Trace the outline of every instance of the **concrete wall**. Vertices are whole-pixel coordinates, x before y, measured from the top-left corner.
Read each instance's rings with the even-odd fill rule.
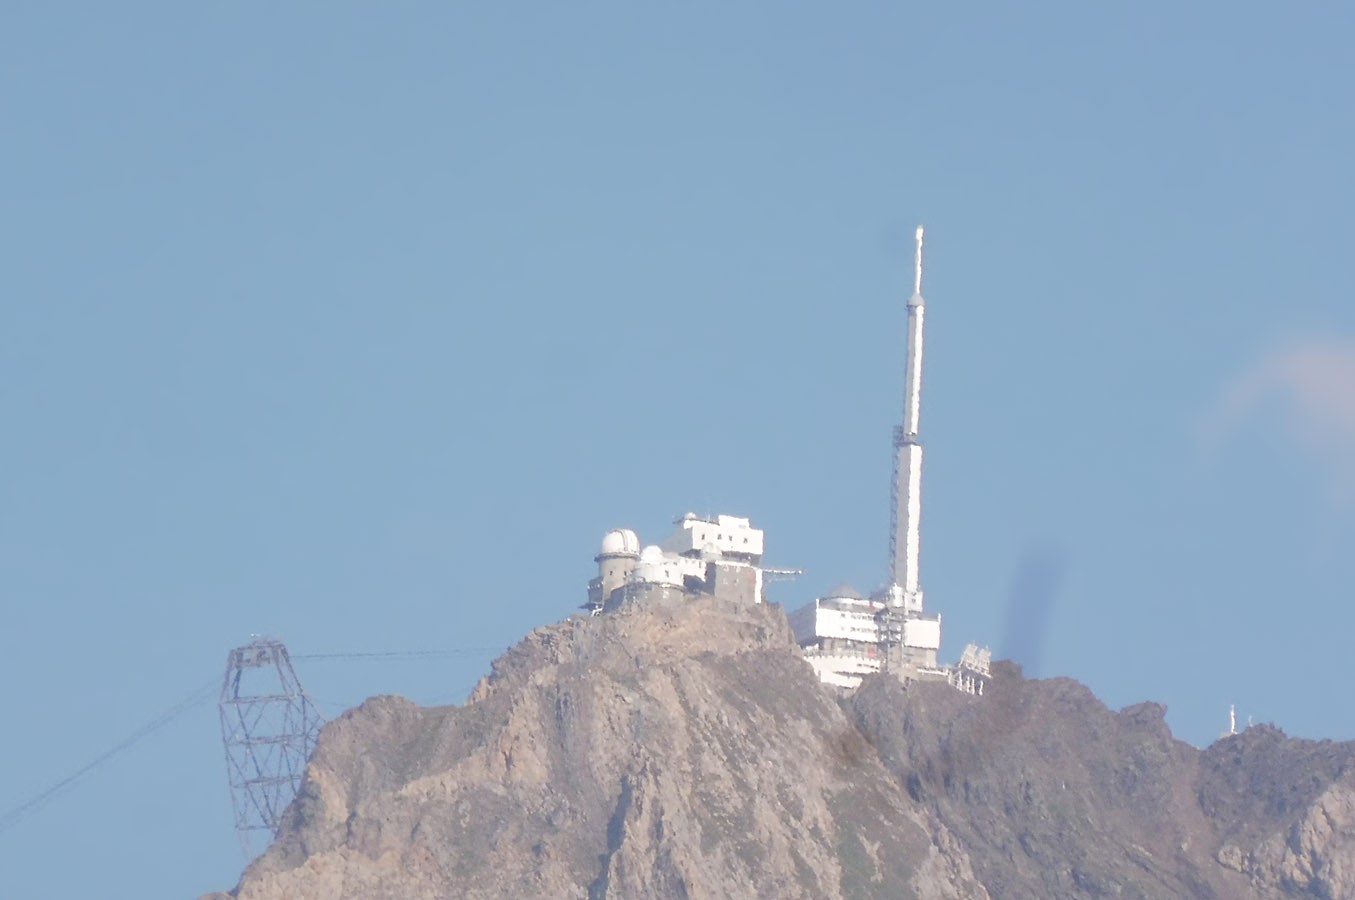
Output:
[[[743,604],[753,604],[761,602],[762,574],[760,569],[752,565],[728,561],[715,561],[708,564],[706,582],[708,591],[717,597]]]

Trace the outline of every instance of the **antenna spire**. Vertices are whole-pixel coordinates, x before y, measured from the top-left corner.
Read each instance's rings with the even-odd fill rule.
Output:
[[[921,295],[922,269],[922,259],[923,239],[924,229],[920,224],[916,229],[915,238],[916,242],[915,263],[915,295]]]
[[[915,292],[907,301],[907,345],[903,421],[895,431],[895,458],[890,543],[891,569],[888,605],[919,613],[922,607],[922,592],[918,584],[920,496],[922,457],[922,446],[918,439],[923,347],[923,323],[925,303],[921,293],[923,227],[916,229]]]

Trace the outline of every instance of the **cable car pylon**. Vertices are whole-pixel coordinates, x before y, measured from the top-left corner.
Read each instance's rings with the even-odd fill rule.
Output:
[[[303,690],[283,642],[257,636],[249,644],[230,650],[218,704],[237,834],[247,855],[250,851],[251,838],[258,832],[266,831],[270,839],[277,834],[283,814],[300,787],[305,770],[323,722],[314,703]]]

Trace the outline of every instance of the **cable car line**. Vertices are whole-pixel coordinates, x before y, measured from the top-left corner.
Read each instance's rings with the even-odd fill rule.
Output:
[[[26,815],[36,809],[60,791],[169,723],[211,696],[217,688],[217,681],[213,680],[199,688],[142,726],[118,743],[82,767],[26,801],[0,815],[0,833],[15,825]]]

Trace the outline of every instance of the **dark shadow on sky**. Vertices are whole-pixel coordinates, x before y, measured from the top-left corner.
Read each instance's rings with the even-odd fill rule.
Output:
[[[1051,546],[1028,548],[1018,560],[1005,605],[1003,633],[996,656],[1020,662],[1026,677],[1043,677],[1043,656],[1054,609],[1066,569],[1065,558],[1061,552]]]

